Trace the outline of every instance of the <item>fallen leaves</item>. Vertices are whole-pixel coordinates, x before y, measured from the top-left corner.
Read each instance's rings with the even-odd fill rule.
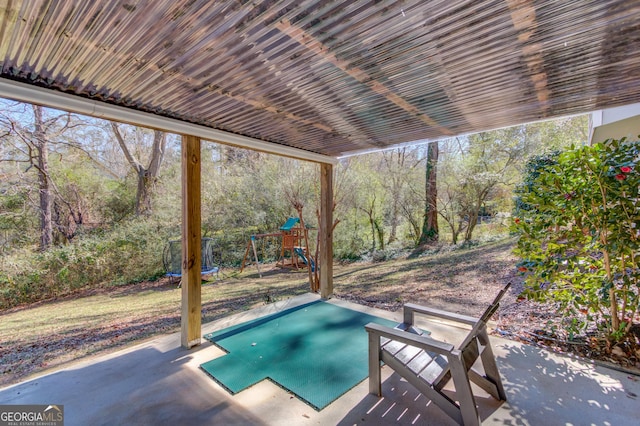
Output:
[[[498,321],[498,333],[504,337],[564,353],[572,353],[586,358],[603,360],[640,370],[640,347],[631,343],[611,348],[601,339],[591,336],[569,343],[564,335],[542,331],[557,324],[560,319],[555,307],[526,300],[515,301],[523,286],[515,275],[515,258],[511,255],[512,243],[500,243],[467,250],[452,251],[439,255],[371,264],[335,266],[335,297],[364,305],[397,312],[407,300],[468,315],[479,315],[507,281],[514,283],[511,291],[504,297],[499,311],[493,319]],[[175,285],[160,281],[118,288],[73,301],[90,303],[105,293],[127,305],[125,311],[100,315],[100,320],[87,324],[85,315],[81,323],[69,326],[60,324],[37,332],[24,321],[24,330],[12,328],[13,337],[0,344],[0,386],[17,382],[34,373],[113,348],[121,347],[132,341],[179,329],[179,314]],[[210,287],[203,287],[203,303],[202,307],[203,323],[263,304],[265,288],[269,289],[271,299],[282,300],[308,291],[308,284],[296,274],[277,273],[270,277],[219,282]],[[141,301],[146,297],[154,297],[153,310],[132,309],[128,294]],[[41,308],[54,309],[59,305],[41,303]],[[37,315],[35,308],[28,315]],[[160,309],[163,304],[170,307]]]

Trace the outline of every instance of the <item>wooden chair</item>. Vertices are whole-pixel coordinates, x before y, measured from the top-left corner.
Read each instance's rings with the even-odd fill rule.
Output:
[[[485,324],[498,308],[500,300],[511,284],[507,284],[500,292],[480,318],[475,318],[412,304],[405,304],[403,322],[393,329],[370,322],[365,327],[369,336],[369,390],[373,394],[381,397],[381,360],[442,409],[448,415],[460,424],[469,425],[479,425],[480,421],[470,382],[474,383],[498,400],[506,402],[506,396],[490,344]],[[457,346],[433,339],[414,326],[414,318],[416,313],[473,326],[471,330],[461,344]],[[452,378],[456,394],[453,399],[443,392],[443,388]],[[479,357],[484,371],[480,372],[472,367]]]

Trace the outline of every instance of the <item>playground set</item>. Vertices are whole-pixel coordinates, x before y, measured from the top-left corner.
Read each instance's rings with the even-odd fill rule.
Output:
[[[256,240],[272,237],[281,239],[280,254],[275,266],[293,270],[299,270],[311,268],[311,272],[316,272],[316,264],[313,256],[309,253],[308,246],[308,233],[309,229],[301,224],[299,218],[291,217],[279,228],[280,232],[251,235],[247,245],[241,266],[241,272],[243,271],[248,259],[250,259],[250,254],[253,254],[253,259],[260,277],[262,277],[259,264],[258,253],[256,246]]]
[[[264,239],[271,238],[279,240],[279,252],[276,266],[282,268],[293,270],[307,270],[313,292],[318,290],[319,275],[314,257],[309,252],[309,228],[305,227],[299,218],[291,217],[279,228],[279,232],[274,233],[254,234],[250,236],[242,262],[240,272],[244,270],[248,260],[253,260],[259,275],[262,278],[256,240],[263,240],[263,258],[264,256]],[[163,262],[166,273],[172,283],[176,278],[180,287],[182,270],[181,240],[175,239],[169,241],[163,252]],[[210,275],[214,274],[219,277],[222,260],[221,250],[215,244],[213,238],[202,238],[201,257],[202,275]]]

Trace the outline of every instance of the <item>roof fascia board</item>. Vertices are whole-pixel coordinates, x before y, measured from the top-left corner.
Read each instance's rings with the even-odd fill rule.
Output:
[[[210,141],[287,157],[316,163],[337,164],[337,158],[244,136],[183,121],[106,103],[19,82],[0,77],[0,97],[41,105],[103,119],[166,131],[171,133],[192,135]]]

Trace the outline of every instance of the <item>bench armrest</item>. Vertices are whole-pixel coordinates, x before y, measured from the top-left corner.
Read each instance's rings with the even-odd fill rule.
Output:
[[[396,329],[388,327],[375,323],[369,323],[365,325],[366,331],[371,335],[382,337],[408,344],[422,349],[444,355],[450,355],[454,350],[454,345],[436,340],[426,336],[422,336]]]

